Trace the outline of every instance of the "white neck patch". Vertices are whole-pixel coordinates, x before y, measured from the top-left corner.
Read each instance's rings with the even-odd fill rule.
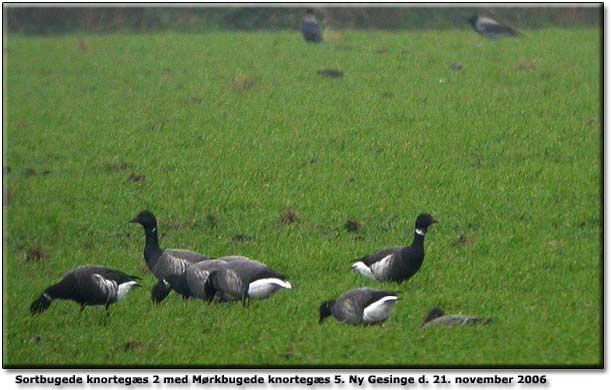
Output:
[[[153,228],[151,231],[154,233],[155,231],[156,233],[157,228]]]
[[[44,298],[45,298],[50,301],[52,301],[52,299],[47,293],[43,293]]]
[[[417,229],[415,230],[416,234],[417,234],[424,237],[425,236],[425,232],[424,231],[420,229]]]

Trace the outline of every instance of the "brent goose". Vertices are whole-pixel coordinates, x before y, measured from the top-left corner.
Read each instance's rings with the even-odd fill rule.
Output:
[[[426,328],[430,326],[442,325],[449,326],[463,325],[480,324],[488,324],[492,322],[492,318],[483,318],[471,317],[460,315],[445,315],[442,309],[438,307],[436,307],[429,312],[429,313],[420,328]]]
[[[250,298],[259,299],[264,299],[271,296],[280,289],[291,289],[292,287],[285,277],[264,264],[242,256],[228,256],[213,260],[206,260],[189,266],[182,275],[174,275],[164,278],[169,286],[184,297],[191,297],[211,301],[216,297],[220,302],[240,299],[246,304]]]
[[[227,267],[235,272],[243,281],[248,286],[247,291],[248,298],[259,299],[264,299],[274,295],[279,289],[291,289],[292,287],[285,276],[275,271],[268,266],[262,263],[243,256],[226,256],[218,259],[227,262]]]
[[[320,26],[314,14],[312,9],[307,9],[302,21],[301,27],[301,31],[305,40],[308,42],[312,42],[317,43],[322,41]]]
[[[395,303],[399,298],[397,294],[393,292],[375,290],[367,288],[359,288],[345,293],[335,300],[331,300],[323,303],[320,307],[320,318],[319,323],[322,323],[325,318],[332,315],[339,321],[355,325],[360,324],[368,325],[381,323],[389,318]]]
[[[485,37],[491,39],[495,39],[503,37],[513,37],[518,35],[519,33],[513,29],[498,22],[490,18],[485,17],[481,17],[476,14],[469,18],[468,21],[476,32]]]
[[[227,267],[228,263],[222,260],[205,260],[197,263],[192,264],[180,275],[170,275],[165,280],[170,287],[185,298],[196,298],[212,302],[218,292],[220,301],[224,295],[246,301],[247,297],[247,286],[241,278],[232,270]]]
[[[392,281],[400,283],[410,278],[419,271],[424,259],[424,238],[429,226],[438,222],[430,214],[420,214],[416,220],[414,237],[412,243],[409,247],[398,247],[381,250],[372,255],[357,259],[352,266],[352,269],[370,279],[380,281]]]
[[[145,231],[146,240],[144,251],[144,259],[149,269],[159,281],[152,289],[151,296],[154,302],[160,302],[170,293],[170,288],[164,279],[172,275],[179,275],[183,273],[189,265],[200,261],[209,259],[210,258],[192,251],[180,249],[161,249],[159,245],[157,227],[157,221],[154,215],[148,210],[143,210],[134,218],[129,222],[141,224]]]
[[[104,305],[107,310],[108,306],[122,299],[132,288],[141,287],[136,280],[140,279],[139,277],[128,275],[120,271],[100,266],[88,265],[78,267],[67,272],[59,282],[45,289],[41,296],[30,305],[30,310],[33,315],[43,312],[49,308],[53,300],[58,299],[62,299],[73,300],[81,305],[81,311],[88,305]]]

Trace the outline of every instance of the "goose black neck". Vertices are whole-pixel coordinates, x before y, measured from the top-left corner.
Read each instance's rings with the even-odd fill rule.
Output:
[[[47,299],[53,300],[56,299],[68,299],[71,290],[67,288],[60,281],[60,283],[53,285],[49,287],[45,290],[43,295],[45,295]]]
[[[425,232],[421,231],[420,232],[424,234],[420,235],[416,230],[414,233],[414,237],[412,242],[412,246],[416,246],[423,247],[424,245],[424,241],[425,235],[424,237]]]
[[[335,303],[335,301],[331,300],[333,301],[328,301],[323,303],[320,307],[319,312],[320,310],[320,316],[319,323],[321,323],[328,317],[332,315],[332,308]]]
[[[153,266],[157,261],[162,252],[159,243],[157,231],[157,226],[152,227],[145,227],[145,231],[146,241],[144,250],[144,254],[145,260],[149,266]]]
[[[172,275],[165,280],[170,284],[171,288],[179,294],[186,298],[191,296],[186,277],[186,272],[180,275]]]

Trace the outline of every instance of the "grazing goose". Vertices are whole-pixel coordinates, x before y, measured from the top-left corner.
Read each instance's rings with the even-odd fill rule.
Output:
[[[81,305],[81,311],[88,305],[104,305],[107,310],[108,306],[122,299],[132,288],[141,287],[136,280],[140,279],[139,277],[128,275],[120,271],[100,266],[87,265],[78,267],[67,272],[59,282],[47,288],[38,299],[31,304],[30,310],[33,315],[43,312],[49,308],[53,300],[58,299],[62,299],[73,300]]]
[[[243,281],[247,286],[247,297],[254,299],[265,299],[273,295],[280,289],[291,289],[292,285],[288,281],[286,277],[264,264],[243,256],[226,256],[218,259],[227,262],[227,267],[235,272]]]
[[[307,9],[302,21],[301,27],[301,31],[306,42],[312,42],[317,43],[322,41],[320,26],[314,14],[312,9]]]
[[[320,307],[320,318],[319,323],[322,323],[325,318],[332,315],[339,321],[355,325],[360,324],[370,325],[371,324],[377,324],[389,319],[394,305],[399,298],[397,294],[393,292],[375,290],[367,288],[359,288],[345,293],[335,300],[324,302]]]
[[[482,324],[488,324],[492,322],[492,318],[483,318],[471,317],[460,315],[445,315],[442,309],[438,307],[436,307],[429,312],[429,313],[420,328],[426,328],[430,326],[442,325],[449,326],[463,325]]]
[[[352,269],[370,279],[380,281],[392,281],[400,283],[410,278],[419,271],[424,259],[424,238],[429,226],[438,222],[430,214],[420,214],[416,219],[414,236],[412,244],[408,247],[398,247],[381,250],[372,255],[355,260]]]
[[[241,300],[246,304],[250,298],[259,299],[268,298],[280,289],[291,289],[291,284],[281,275],[262,263],[240,256],[229,256],[213,260],[206,260],[189,266],[182,275],[173,275],[166,278],[168,285],[185,298],[190,297],[211,301],[217,296],[219,301]]]
[[[164,279],[170,287],[185,298],[197,298],[211,302],[218,291],[225,293],[237,298],[245,300],[247,290],[246,286],[238,275],[233,271],[227,268],[228,263],[222,260],[206,260],[192,264],[180,275],[171,275]]]
[[[159,281],[152,289],[151,296],[154,302],[159,303],[169,294],[170,288],[164,279],[172,275],[179,275],[183,273],[189,265],[200,261],[209,259],[210,258],[192,251],[180,249],[161,249],[159,245],[157,227],[157,221],[154,215],[148,210],[142,211],[134,218],[129,222],[141,224],[144,229],[146,238],[144,253],[144,258],[149,269]]]
[[[491,39],[495,39],[503,37],[513,37],[520,34],[513,29],[498,22],[490,18],[485,17],[481,17],[475,13],[468,21],[472,26],[476,32],[485,37]]]

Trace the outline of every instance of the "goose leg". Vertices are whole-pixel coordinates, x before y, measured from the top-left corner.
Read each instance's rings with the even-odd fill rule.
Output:
[[[249,307],[250,302],[250,298],[247,293],[244,293],[241,298],[243,306],[245,307]]]

